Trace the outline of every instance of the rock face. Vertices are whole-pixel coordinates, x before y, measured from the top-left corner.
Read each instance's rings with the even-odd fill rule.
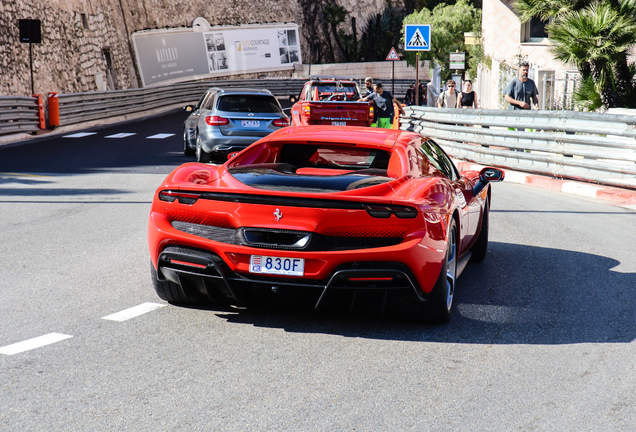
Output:
[[[311,26],[313,21],[305,16],[304,7],[308,0],[264,0],[257,2],[245,0],[190,0],[186,3],[172,0],[19,0],[1,0],[0,5],[0,95],[31,95],[31,81],[28,43],[19,43],[18,19],[41,19],[42,44],[32,44],[34,93],[58,92],[69,93],[132,88],[139,86],[131,38],[132,33],[143,29],[190,27],[195,18],[204,17],[212,26],[245,24],[294,22],[300,25],[301,45],[304,54],[308,49],[307,33],[303,28]],[[368,15],[380,12],[385,6],[385,0],[336,0],[336,4],[341,4],[360,25]],[[314,4],[326,4],[326,0],[315,0]],[[322,26],[315,22],[316,29]],[[290,76],[294,71],[285,71]]]

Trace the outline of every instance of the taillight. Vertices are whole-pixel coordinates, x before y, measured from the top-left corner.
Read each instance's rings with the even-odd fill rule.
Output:
[[[177,200],[182,204],[193,205],[199,198],[201,194],[188,192],[168,191],[161,191],[159,194],[159,199],[166,202],[173,202]]]
[[[309,105],[305,105],[304,110],[304,114],[306,119],[309,119],[311,115],[311,106]]]
[[[273,121],[273,125],[277,127],[286,127],[290,125],[289,119],[287,118],[278,118],[280,119],[276,119]]]
[[[229,124],[229,119],[218,116],[207,116],[205,119],[206,123],[211,126],[218,126],[225,125]]]
[[[369,108],[369,120],[372,122],[374,118],[374,109],[373,105],[370,105]]]
[[[365,209],[370,216],[378,218],[389,218],[393,214],[399,218],[415,218],[417,215],[417,210],[410,207],[397,206],[377,205],[364,205]]]

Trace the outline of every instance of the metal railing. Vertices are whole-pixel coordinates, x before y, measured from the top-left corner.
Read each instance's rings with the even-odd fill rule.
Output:
[[[39,110],[38,99],[34,97],[6,96],[0,96],[0,135],[11,134],[23,132],[34,132],[39,130]]]
[[[636,117],[623,115],[584,113],[569,111],[545,111],[442,109],[423,107],[407,107],[405,116],[401,118],[401,129],[413,131],[434,139],[454,158],[521,171],[586,181],[607,185],[636,188]]]
[[[124,90],[100,92],[65,94],[59,94],[59,101],[60,126],[135,113],[182,104],[194,104],[209,87],[236,88],[253,88],[268,89],[276,96],[281,96],[285,97],[299,94],[305,80],[283,79],[260,79],[258,80],[223,80],[190,82],[163,86]]]

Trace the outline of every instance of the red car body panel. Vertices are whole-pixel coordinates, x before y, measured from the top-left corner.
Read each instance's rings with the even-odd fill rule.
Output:
[[[490,192],[488,183],[475,197],[472,191],[479,178],[479,171],[466,171],[452,181],[418,151],[426,138],[411,132],[360,127],[309,126],[284,128],[258,141],[221,166],[193,163],[183,165],[174,170],[158,188],[153,200],[148,229],[149,250],[153,266],[157,269],[159,256],[167,246],[176,245],[212,252],[220,257],[231,271],[239,275],[250,275],[250,256],[257,255],[305,259],[304,275],[295,277],[268,275],[269,278],[328,280],[336,269],[351,262],[398,262],[409,268],[421,293],[431,292],[440,273],[446,253],[447,231],[453,218],[457,220],[460,257],[470,250],[479,232],[486,199]],[[308,193],[291,190],[269,190],[245,184],[237,178],[236,170],[244,166],[276,163],[283,146],[291,144],[309,146],[330,144],[368,151],[375,149],[390,152],[390,157],[382,183],[356,189],[321,193]],[[179,222],[198,227],[235,230],[249,228],[306,232],[331,238],[379,239],[400,238],[397,244],[348,250],[286,250],[257,248],[249,245],[213,240],[176,228]],[[379,218],[363,208],[338,208],[341,203],[343,207],[359,205],[403,206],[418,210],[415,218],[402,218],[393,213],[388,218]],[[327,179],[346,176],[351,170],[341,168],[324,176],[324,168],[304,167],[294,178],[302,179],[314,176]],[[211,194],[207,199],[199,198],[193,204],[181,203],[180,199],[169,202],[160,199],[159,192],[186,192],[197,198],[200,194]],[[305,204],[298,206],[292,203],[302,200],[317,200],[318,205]],[[363,275],[356,279],[365,280]]]

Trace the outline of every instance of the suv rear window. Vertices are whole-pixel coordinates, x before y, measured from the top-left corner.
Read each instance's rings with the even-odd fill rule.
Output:
[[[223,111],[233,112],[278,113],[282,112],[281,108],[274,96],[258,95],[228,95],[220,97],[218,104],[218,110]]]

